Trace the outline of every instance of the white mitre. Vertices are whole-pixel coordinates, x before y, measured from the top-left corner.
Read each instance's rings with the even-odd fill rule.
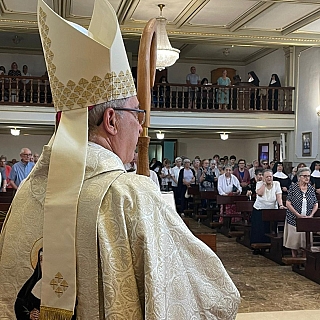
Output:
[[[78,198],[82,187],[85,169],[88,136],[88,107],[102,103],[136,95],[135,88],[116,15],[110,3],[105,0],[96,0],[90,25],[88,30],[62,18],[49,8],[43,1],[38,0],[38,24],[48,72],[54,105],[57,111],[61,111],[61,118],[57,129],[50,142],[52,149],[51,153],[44,209],[43,252],[40,319],[70,319],[73,314],[76,297],[76,261],[75,238]]]

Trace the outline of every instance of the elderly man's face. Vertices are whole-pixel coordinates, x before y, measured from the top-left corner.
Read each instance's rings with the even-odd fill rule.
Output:
[[[133,111],[122,111],[122,115],[117,117],[117,133],[114,138],[112,142],[112,148],[115,153],[120,157],[123,163],[127,163],[131,162],[134,157],[134,151],[135,151],[139,136],[142,131],[142,127],[139,122],[137,118],[137,113]],[[139,103],[136,96],[129,98],[125,104],[124,108],[139,109]]]
[[[22,162],[26,163],[30,162],[32,155],[31,151],[27,148],[24,148],[21,153],[20,155],[21,159]]]

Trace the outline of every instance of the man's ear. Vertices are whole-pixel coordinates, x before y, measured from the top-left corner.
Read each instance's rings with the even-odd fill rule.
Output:
[[[116,116],[116,112],[111,108],[107,108],[104,113],[103,118],[102,126],[106,132],[112,135],[116,135],[117,133],[117,122],[118,120]]]

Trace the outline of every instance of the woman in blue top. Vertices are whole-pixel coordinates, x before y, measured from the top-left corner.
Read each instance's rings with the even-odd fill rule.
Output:
[[[293,257],[297,257],[299,247],[305,248],[306,244],[305,233],[296,231],[296,218],[310,218],[314,215],[318,208],[318,203],[314,189],[309,182],[310,182],[310,176],[311,172],[308,167],[304,167],[299,169],[297,173],[298,181],[297,183],[292,184],[289,190],[286,202],[287,211],[285,225],[283,241],[283,245],[288,248],[291,249]]]
[[[222,104],[224,108],[227,108],[227,106],[229,103],[229,90],[220,88],[218,91],[217,96],[217,100],[218,104]],[[224,86],[230,86],[231,82],[230,78],[227,77],[227,72],[228,71],[224,70],[221,77],[219,77],[217,81],[217,85]]]

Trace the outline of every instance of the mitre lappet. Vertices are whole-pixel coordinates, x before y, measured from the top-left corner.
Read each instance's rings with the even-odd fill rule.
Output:
[[[136,95],[135,87],[116,15],[110,3],[105,0],[96,0],[91,21],[88,30],[64,19],[51,10],[43,1],[39,0],[38,5],[38,24],[48,72],[54,105],[61,117],[55,133],[50,141],[51,151],[49,170],[44,208],[43,253],[40,319],[68,319],[72,317],[76,301],[76,251],[75,247],[76,219],[79,194],[83,183],[86,160],[88,133],[88,107],[102,103]]]

